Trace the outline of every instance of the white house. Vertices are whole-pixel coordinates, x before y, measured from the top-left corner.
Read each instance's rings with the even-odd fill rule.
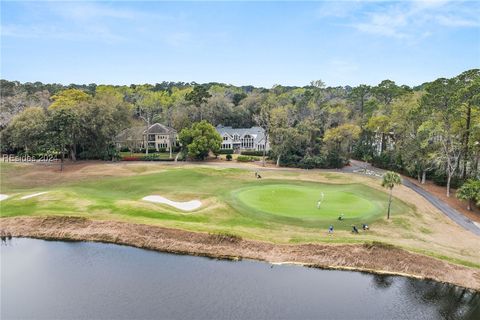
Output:
[[[222,142],[221,149],[232,149],[237,152],[240,151],[255,151],[270,150],[268,139],[265,134],[265,130],[259,127],[243,128],[233,128],[230,126],[226,126],[218,125],[216,128],[217,132],[222,136]]]

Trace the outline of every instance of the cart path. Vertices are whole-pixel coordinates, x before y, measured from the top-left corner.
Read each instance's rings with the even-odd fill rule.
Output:
[[[467,217],[462,214],[438,198],[422,188],[413,183],[407,179],[402,179],[402,184],[411,189],[423,197],[438,209],[444,214],[452,220],[465,229],[479,236],[480,236],[480,226],[475,223]],[[346,167],[344,171],[349,172],[354,172],[359,173],[359,170],[365,170],[365,163],[359,161],[351,160],[351,167]],[[381,174],[386,170],[379,169],[367,164],[366,169]]]

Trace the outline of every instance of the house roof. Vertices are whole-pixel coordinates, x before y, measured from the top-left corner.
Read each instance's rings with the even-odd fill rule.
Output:
[[[159,123],[154,123],[156,124],[151,125],[148,132],[151,134],[163,134],[176,133],[176,130]]]
[[[137,140],[143,140],[143,136],[146,132],[146,126],[137,126],[135,127],[128,128],[122,131],[117,135],[115,139],[116,141]],[[175,134],[176,130],[159,123],[154,123],[156,124],[151,125],[148,130],[149,134]]]
[[[254,126],[256,127],[246,128],[233,128],[230,126],[226,126],[218,125],[216,128],[217,132],[222,136],[227,135],[231,137],[232,138],[234,134],[238,134],[240,139],[241,139],[246,135],[250,135],[255,139],[253,140],[257,143],[263,140],[265,136],[265,130],[260,127]]]

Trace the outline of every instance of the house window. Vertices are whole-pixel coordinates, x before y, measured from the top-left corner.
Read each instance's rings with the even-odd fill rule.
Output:
[[[228,140],[228,138],[229,137],[225,136],[223,138],[224,141]]]
[[[249,149],[253,148],[254,146],[254,141],[253,137],[249,135],[245,135],[242,140],[242,148]]]
[[[155,141],[155,135],[153,134],[149,134],[149,136],[148,140],[151,141]]]
[[[239,139],[239,135],[238,134],[234,134],[233,136],[233,140],[236,141],[240,140]]]

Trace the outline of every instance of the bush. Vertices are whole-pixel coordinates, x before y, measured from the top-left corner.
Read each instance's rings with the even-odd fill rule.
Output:
[[[218,154],[233,154],[234,150],[232,149],[220,149],[218,152]]]
[[[281,166],[290,167],[299,167],[299,164],[303,157],[296,154],[287,154],[289,155],[285,155],[280,158],[280,164]],[[277,157],[272,158],[275,160],[276,158]]]
[[[326,157],[326,161],[325,166],[327,168],[343,168],[348,162],[348,160],[340,155],[339,153],[335,152],[329,152]]]
[[[121,149],[120,147],[120,152],[128,152],[131,150],[127,147],[122,147]]]
[[[299,167],[304,169],[323,168],[325,167],[325,159],[320,156],[305,156],[299,163]]]
[[[436,172],[432,177],[432,181],[437,185],[442,186],[446,186],[447,184],[447,176],[445,173],[441,172]],[[463,183],[463,180],[459,178],[454,176],[455,177],[452,177],[450,186],[455,189],[459,188]]]
[[[237,161],[240,162],[251,162],[255,160],[256,159],[250,156],[239,155],[237,158]]]
[[[232,159],[232,155],[231,154],[227,154],[226,156],[226,160],[229,161],[233,160]]]
[[[263,151],[243,151],[242,150],[241,155],[252,156],[263,156]]]

